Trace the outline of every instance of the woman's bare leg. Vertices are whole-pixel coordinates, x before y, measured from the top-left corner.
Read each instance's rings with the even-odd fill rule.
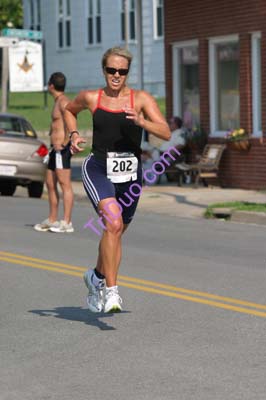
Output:
[[[121,240],[122,234],[125,230],[121,215],[119,216],[120,211],[115,199],[113,198],[108,198],[101,201],[100,202],[98,207],[99,215],[106,213],[105,208],[104,208],[108,203],[108,207],[112,215],[117,215],[117,218],[111,218],[109,213],[108,220],[106,218],[104,222],[106,228],[103,232],[102,237],[99,244],[99,252],[96,270],[105,276],[106,282],[107,287],[115,286],[117,279],[118,271],[121,259]],[[99,212],[102,211],[102,214]]]

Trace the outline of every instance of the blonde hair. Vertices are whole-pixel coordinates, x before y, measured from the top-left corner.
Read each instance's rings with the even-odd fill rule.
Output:
[[[128,62],[128,68],[130,68],[131,62],[133,57],[131,53],[125,48],[119,47],[115,47],[108,49],[104,54],[102,58],[102,68],[104,69],[106,66],[108,57],[112,56],[110,55],[115,55],[126,58]]]

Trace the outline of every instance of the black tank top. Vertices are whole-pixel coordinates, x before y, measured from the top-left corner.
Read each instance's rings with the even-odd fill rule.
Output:
[[[132,120],[126,119],[126,113],[122,110],[112,110],[100,105],[103,89],[99,89],[98,100],[96,108],[93,113],[93,132],[92,151],[96,158],[105,159],[107,152],[133,152],[137,158],[140,158],[141,152],[141,148],[142,128],[136,125]],[[130,95],[130,99],[131,107],[134,108],[134,92],[131,88]]]

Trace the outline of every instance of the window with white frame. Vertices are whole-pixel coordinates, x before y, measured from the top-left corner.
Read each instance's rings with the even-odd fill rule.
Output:
[[[261,33],[253,33],[252,36],[252,99],[253,121],[253,136],[262,136],[261,108]]]
[[[163,19],[164,21],[163,8],[163,0],[153,0],[154,18],[154,38],[157,39],[162,38],[164,33],[164,24]]]
[[[37,6],[36,13],[36,24],[35,29],[39,31],[41,30],[41,7],[40,0],[37,0],[36,5]]]
[[[193,41],[191,42],[186,42],[177,44],[173,46],[173,93],[174,105],[173,114],[182,117],[184,127],[189,130],[196,129],[200,123],[200,105],[199,82],[199,66],[198,41]]]
[[[67,48],[71,47],[71,4],[70,0],[58,0],[58,44],[59,48]]]
[[[29,17],[30,29],[33,30],[34,28],[34,20],[35,22],[34,15],[34,7],[33,0],[29,0]]]
[[[101,43],[102,38],[101,29],[101,0],[87,0],[87,41],[89,45],[92,45]]]
[[[135,0],[121,0],[121,37],[122,41],[135,41],[136,39],[136,7]]]
[[[239,84],[239,45],[238,36],[230,37],[211,39],[209,45],[209,57],[210,94],[210,107],[211,129],[211,134],[215,136],[221,136],[226,131],[240,127],[240,107]]]
[[[29,0],[29,29],[33,30],[37,30],[40,31],[41,29],[41,15],[40,0],[35,0],[37,1],[31,0]]]

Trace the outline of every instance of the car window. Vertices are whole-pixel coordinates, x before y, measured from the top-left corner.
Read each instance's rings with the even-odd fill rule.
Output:
[[[25,132],[24,131],[21,123],[21,119],[16,117],[4,116],[0,115],[0,135],[3,134],[15,136],[25,136]]]
[[[37,136],[36,132],[35,131],[29,122],[25,120],[22,120],[22,123],[23,129],[26,135],[27,136],[36,138]]]

